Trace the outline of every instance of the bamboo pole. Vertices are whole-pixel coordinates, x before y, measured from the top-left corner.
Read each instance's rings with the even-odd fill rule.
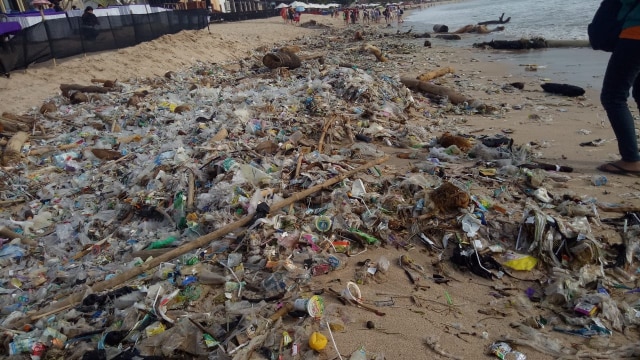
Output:
[[[249,214],[237,221],[224,226],[221,228],[181,246],[165,253],[141,265],[117,275],[110,279],[94,284],[91,288],[92,292],[97,293],[111,289],[163,263],[171,260],[188,252],[205,246],[212,241],[246,225],[253,219],[253,214]],[[322,190],[342,181],[347,178],[355,174],[385,162],[389,159],[389,155],[376,159],[315,186],[297,193],[279,202],[274,204],[270,207],[271,213],[288,206],[318,191]],[[58,302],[52,304],[31,315],[25,321],[39,318],[43,313],[52,314],[82,301],[85,292],[77,292]],[[20,326],[24,325],[21,320],[19,325],[17,322],[14,326]]]

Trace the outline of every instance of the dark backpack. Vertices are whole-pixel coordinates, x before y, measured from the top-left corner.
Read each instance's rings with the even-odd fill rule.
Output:
[[[639,0],[622,19],[618,20],[618,15],[622,7],[621,0],[603,0],[595,14],[593,20],[588,26],[588,36],[591,47],[595,50],[600,50],[608,52],[612,52],[615,48],[625,20],[627,16],[631,13],[640,2]]]

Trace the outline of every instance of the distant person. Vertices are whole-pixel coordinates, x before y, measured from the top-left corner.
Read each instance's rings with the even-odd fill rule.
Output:
[[[102,9],[105,7],[101,4],[98,4],[98,9]]]
[[[640,155],[637,140],[634,119],[629,109],[627,100],[630,91],[635,102],[640,108],[640,6],[636,6],[637,0],[619,0],[623,4],[617,17],[628,13],[615,48],[612,53],[605,72],[600,99],[616,137],[621,160],[602,164],[597,168],[601,171],[621,175],[640,176]]]
[[[294,20],[295,12],[293,8],[291,7],[289,7],[288,10],[288,18],[290,23],[293,24],[294,24]]]
[[[72,5],[71,10],[77,10],[77,6],[76,5]]]
[[[61,1],[62,0],[51,0],[51,2],[53,5],[53,7],[54,11],[59,12],[60,12],[64,11],[60,5]]]
[[[95,40],[100,32],[96,28],[99,24],[98,18],[96,16],[93,12],[93,8],[91,6],[87,6],[81,18],[82,26],[82,30],[86,39],[89,40]]]

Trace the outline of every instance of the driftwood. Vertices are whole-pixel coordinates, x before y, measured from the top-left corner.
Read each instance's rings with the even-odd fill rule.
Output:
[[[70,96],[71,91],[78,91],[84,93],[107,93],[114,89],[100,86],[85,86],[77,84],[61,84],[60,87],[62,94],[66,97]]]
[[[163,263],[171,260],[186,253],[207,245],[212,241],[240,228],[249,224],[253,220],[254,214],[249,214],[237,221],[222,227],[217,230],[189,242],[183,245],[156,257],[138,266],[121,273],[109,279],[93,284],[90,291],[97,293],[105,291],[121,285],[127,281]],[[356,168],[303,191],[294,194],[270,207],[270,213],[282,209],[315,193],[336,184],[353,175],[387,161],[389,156],[384,157],[373,160]],[[12,326],[18,328],[29,322],[42,316],[42,314],[52,314],[79,303],[82,301],[85,292],[76,292],[57,302],[53,303],[28,317],[15,322]]]
[[[25,202],[28,200],[25,198],[14,198],[16,199],[4,200],[0,201],[0,207],[9,206]],[[3,231],[4,229],[9,230],[4,227],[0,229],[0,237],[10,238],[7,236],[3,236]],[[15,233],[13,234],[20,235],[16,233]]]
[[[410,89],[415,90],[421,91],[434,96],[442,97],[446,96],[452,104],[461,104],[465,102],[469,103],[473,102],[473,100],[453,90],[446,87],[433,84],[415,79],[406,77],[402,77],[401,82]]]
[[[374,55],[379,62],[385,62],[387,61],[386,57],[382,54],[382,52],[378,47],[368,44],[367,44],[362,47],[362,51],[366,51]]]
[[[37,119],[33,117],[24,115],[18,115],[11,113],[7,112],[3,112],[2,115],[3,118],[22,123],[26,124],[30,126],[34,124],[33,123],[37,121]]]
[[[502,13],[498,20],[493,20],[489,21],[479,22],[478,25],[487,25],[504,24],[509,22],[511,18],[512,17],[508,17],[508,18],[503,20],[504,14],[505,13]]]
[[[546,43],[547,43],[547,47],[552,48],[556,48],[577,47],[590,47],[590,44],[588,40],[547,40]]]
[[[95,78],[90,80],[93,83],[99,83],[103,85],[104,87],[111,88],[115,87],[117,80],[114,80],[100,79]]]
[[[2,159],[2,164],[6,166],[14,164],[20,162],[21,158],[21,151],[22,147],[29,137],[29,133],[21,131],[11,137],[5,148]]]
[[[265,55],[262,60],[264,65],[270,69],[274,69],[284,67],[291,69],[297,68],[301,66],[301,61],[299,57],[295,53],[284,51],[280,51],[276,53],[269,53]]]
[[[454,34],[440,34],[435,36],[436,38],[446,40],[461,40],[461,39],[460,35]]]
[[[325,64],[324,63],[325,54],[311,54],[307,55],[303,55],[299,56],[299,57],[301,61],[316,60],[321,64]]]
[[[0,237],[2,237],[8,239],[23,238],[23,236],[15,232],[4,226],[3,226],[1,227],[0,228]]]
[[[454,73],[454,69],[451,67],[444,67],[436,70],[430,71],[422,74],[417,77],[418,80],[423,81],[429,81],[433,79],[437,78],[450,73]]]
[[[0,118],[0,127],[3,131],[7,132],[14,133],[21,131],[28,132],[31,130],[31,126],[28,124],[10,119]]]
[[[495,40],[488,42],[478,43],[474,43],[472,47],[481,48],[505,49],[510,50],[537,49],[546,48],[548,47],[546,40],[543,38],[533,38],[531,39],[509,40]]]
[[[471,33],[486,34],[494,32],[503,31],[504,31],[505,27],[503,26],[499,26],[495,28],[491,29],[490,29],[485,25],[467,25],[453,32],[453,34]]]
[[[606,212],[625,213],[633,213],[640,212],[640,206],[628,205],[620,204],[598,203],[597,202],[597,207],[602,211]]]

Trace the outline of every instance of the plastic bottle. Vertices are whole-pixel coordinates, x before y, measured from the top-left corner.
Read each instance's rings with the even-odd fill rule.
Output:
[[[353,352],[350,357],[349,360],[367,360],[366,355],[366,353],[363,347],[361,347],[361,348]]]
[[[608,180],[606,176],[602,175],[596,175],[592,177],[591,180],[592,185],[597,186],[603,186],[607,184]]]

